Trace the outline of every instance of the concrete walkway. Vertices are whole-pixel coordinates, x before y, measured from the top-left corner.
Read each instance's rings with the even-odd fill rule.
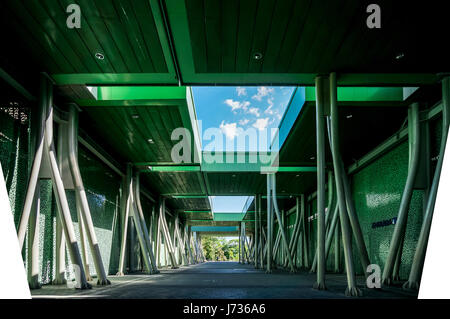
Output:
[[[202,264],[193,265],[173,270],[167,269],[156,275],[132,274],[121,277],[108,276],[113,285],[104,287],[94,285],[92,290],[77,290],[61,286],[46,285],[41,289],[31,291],[34,298],[158,298],[167,299],[180,298],[184,299],[193,298],[202,298],[206,299],[225,298],[238,299],[243,298],[254,299],[277,298],[347,298],[344,294],[346,286],[346,275],[327,274],[326,280],[328,291],[319,291],[312,289],[316,274],[310,274],[306,272],[301,272],[293,274],[280,270],[276,270],[271,274],[265,274],[263,270],[257,270],[251,265],[243,265],[236,262],[207,262]],[[357,280],[363,291],[363,298],[416,298],[418,294],[405,292],[400,287],[394,287],[387,289],[377,290],[365,288],[365,281],[363,277]]]

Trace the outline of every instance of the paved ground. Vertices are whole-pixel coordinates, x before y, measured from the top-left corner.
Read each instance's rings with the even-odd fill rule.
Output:
[[[280,270],[276,270],[271,274],[266,274],[250,265],[243,265],[236,262],[208,262],[172,270],[162,270],[158,275],[133,274],[120,277],[108,276],[113,285],[104,287],[94,285],[92,290],[77,290],[61,286],[46,285],[41,289],[31,291],[34,298],[156,298],[167,299],[180,298],[184,299],[193,298],[229,298],[233,299],[246,298],[250,299],[281,298],[291,299],[302,298],[346,298],[344,292],[346,285],[345,275],[327,274],[327,291],[318,291],[311,288],[315,280],[315,275],[303,272],[293,274]],[[363,298],[416,298],[416,294],[405,292],[400,287],[378,290],[364,288],[364,278],[357,278],[363,293]]]

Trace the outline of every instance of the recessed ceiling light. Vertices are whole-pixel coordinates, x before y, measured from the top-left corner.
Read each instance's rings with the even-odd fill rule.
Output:
[[[253,55],[253,59],[256,60],[261,60],[263,58],[263,54],[259,52],[255,52]]]
[[[95,55],[96,58],[100,60],[104,60],[105,57],[104,56],[102,53],[97,52]]]
[[[154,144],[154,143],[153,139],[149,138],[151,139],[148,139],[148,141],[150,144]]]
[[[299,177],[301,175],[297,174],[296,177]]]
[[[133,114],[132,117],[134,119],[138,119],[139,117],[139,115],[137,114]]]
[[[404,57],[404,53],[398,53],[395,58],[397,60],[399,60],[403,58]]]
[[[311,159],[309,160],[314,160],[316,158],[313,156],[309,158]]]
[[[352,118],[352,114],[350,114],[345,117],[348,119]]]
[[[232,176],[233,178],[237,176],[235,175],[234,173]]]

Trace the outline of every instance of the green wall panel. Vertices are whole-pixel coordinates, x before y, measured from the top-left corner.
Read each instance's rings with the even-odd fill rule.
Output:
[[[408,165],[408,144],[405,142],[398,147],[361,171],[355,174],[353,178],[353,194],[358,215],[371,262],[378,264],[383,268],[387,257],[390,242],[394,228],[393,224],[388,226],[372,228],[372,223],[397,217],[399,207],[403,189],[406,181]],[[411,203],[409,212],[400,273],[401,278],[405,279],[409,272],[421,224],[423,211],[422,202],[422,191],[415,191]],[[359,260],[355,258],[356,269],[361,272]],[[357,258],[356,249],[352,250]]]

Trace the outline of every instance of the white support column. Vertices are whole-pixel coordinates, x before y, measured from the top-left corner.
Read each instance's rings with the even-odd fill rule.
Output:
[[[39,102],[39,124],[36,142],[36,150],[22,214],[18,234],[20,247],[22,248],[26,230],[29,220],[31,210],[37,191],[39,180],[41,174],[51,178],[54,192],[58,209],[58,218],[62,225],[75,275],[76,283],[76,287],[81,289],[92,288],[87,280],[78,244],[76,238],[68,204],[64,186],[58,166],[53,137],[53,87],[48,77],[42,73],[40,81]]]

